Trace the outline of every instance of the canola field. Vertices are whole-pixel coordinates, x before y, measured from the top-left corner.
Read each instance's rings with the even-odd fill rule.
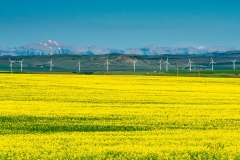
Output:
[[[228,78],[198,78],[149,76],[124,76],[72,75],[28,74],[17,75],[1,74],[0,80],[0,159],[240,159],[240,80]]]

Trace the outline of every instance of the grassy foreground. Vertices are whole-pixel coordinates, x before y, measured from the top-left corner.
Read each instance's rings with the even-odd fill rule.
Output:
[[[221,78],[202,78],[143,76],[79,75],[23,75],[16,75],[2,74],[0,80],[0,159],[121,159],[240,159],[240,153],[240,83],[239,79]]]

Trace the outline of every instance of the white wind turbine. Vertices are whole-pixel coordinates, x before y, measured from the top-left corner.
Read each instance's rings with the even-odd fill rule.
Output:
[[[107,72],[108,70],[108,66],[110,63],[109,64],[108,59],[107,57],[107,62],[103,65],[107,65]]]
[[[188,62],[189,70],[190,72],[191,70],[191,64],[195,62],[192,62],[188,57],[189,63]]]
[[[135,70],[135,62],[136,64],[137,60],[132,60],[132,61],[134,64],[134,72]]]
[[[213,64],[212,65],[212,70],[214,70],[213,65],[216,64],[213,60],[211,56],[211,61],[209,65]]]
[[[50,71],[52,71],[52,67],[54,66],[52,62],[52,58],[50,62],[47,63],[50,65]]]
[[[159,67],[161,68],[159,68],[161,71],[162,61],[162,57],[159,62]]]
[[[235,70],[235,63],[237,60],[236,58],[235,60],[231,60],[233,63],[233,70]]]
[[[80,73],[81,69],[81,61],[79,60],[80,61],[76,64],[80,67],[78,69]]]
[[[168,65],[170,65],[168,61],[168,56],[167,59],[165,62],[162,62],[166,64],[166,73],[168,70]]]
[[[24,59],[20,60],[22,61],[16,61],[20,63],[21,69],[21,73],[22,71],[23,64],[22,63]]]
[[[12,73],[12,69],[13,65],[12,64],[16,61],[12,61],[8,58],[10,62],[10,63],[11,75]]]

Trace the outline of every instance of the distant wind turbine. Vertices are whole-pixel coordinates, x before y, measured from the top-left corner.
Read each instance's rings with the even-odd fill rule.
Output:
[[[231,60],[233,63],[233,70],[235,70],[235,63],[237,60],[236,58],[235,60]]]
[[[50,65],[50,71],[52,71],[52,67],[54,66],[52,62],[52,58],[50,62],[47,63]]]
[[[13,65],[12,64],[16,61],[12,61],[8,58],[10,62],[10,63],[11,75],[12,73],[12,69]]]
[[[170,65],[168,61],[168,56],[167,59],[165,62],[162,62],[166,64],[166,73],[168,70],[168,65]]]
[[[190,72],[191,70],[191,64],[195,62],[192,62],[188,57],[189,63],[188,62],[189,70]]]
[[[21,73],[22,71],[23,64],[22,63],[24,59],[20,60],[22,61],[16,61],[20,63],[21,69]]]
[[[107,65],[107,72],[108,70],[108,66],[110,63],[109,64],[108,59],[107,57],[107,62],[103,65]]]
[[[80,61],[76,64],[79,66],[78,70],[80,73],[81,69],[81,61],[79,60]]]
[[[159,62],[159,68],[161,71],[162,61],[162,57]]]
[[[212,65],[212,70],[214,70],[213,65],[216,64],[213,60],[211,56],[211,61],[209,65],[213,64]]]
[[[137,60],[132,60],[132,61],[134,64],[134,72],[135,70],[135,62],[136,64]]]

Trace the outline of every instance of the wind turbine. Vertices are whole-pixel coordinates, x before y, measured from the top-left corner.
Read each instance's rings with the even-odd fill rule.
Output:
[[[52,66],[54,66],[52,62],[52,58],[50,62],[48,62],[50,66],[50,71],[52,71]]]
[[[179,63],[177,62],[175,63],[176,67],[177,77],[179,74],[179,69],[182,65],[182,63]]]
[[[231,60],[233,63],[233,70],[235,70],[235,63],[237,60],[236,58],[235,60]]]
[[[16,61],[20,63],[21,69],[21,73],[22,71],[23,64],[22,63],[24,59],[20,60],[22,61]]]
[[[10,62],[10,63],[11,75],[12,73],[12,69],[13,65],[12,64],[16,61],[12,61],[8,58]]]
[[[80,73],[81,69],[81,61],[79,60],[80,61],[76,64],[79,66],[79,69],[78,69]]]
[[[132,60],[132,61],[134,64],[134,72],[135,70],[135,62],[136,64],[137,60]]]
[[[159,62],[160,63],[159,67],[161,67],[159,69],[161,70],[162,61],[162,57]]]
[[[188,57],[189,63],[188,64],[190,72],[191,70],[191,64],[195,62],[192,62]]]
[[[107,57],[107,62],[103,65],[107,65],[107,72],[108,70],[108,66],[110,63],[109,64],[108,59]]]
[[[168,56],[167,59],[165,62],[162,62],[166,64],[166,73],[168,70],[168,65],[170,65],[168,61]]]
[[[213,60],[211,56],[211,61],[209,65],[213,64],[212,65],[212,71],[213,69],[213,65],[216,64]]]

